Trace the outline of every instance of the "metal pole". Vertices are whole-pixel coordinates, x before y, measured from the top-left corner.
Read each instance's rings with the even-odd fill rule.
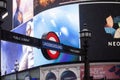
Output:
[[[19,64],[17,60],[16,59],[14,66],[15,68],[16,80],[18,80],[18,74]]]
[[[84,80],[90,80],[90,67],[88,57],[88,43],[86,39],[84,42],[84,46],[83,46],[85,54],[84,57],[84,62],[85,60],[84,67]]]
[[[16,71],[16,80],[18,80],[18,71]]]

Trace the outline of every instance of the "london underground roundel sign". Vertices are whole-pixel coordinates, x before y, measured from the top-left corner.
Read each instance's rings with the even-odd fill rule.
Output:
[[[42,48],[41,49],[41,50],[45,58],[50,59],[48,60],[57,59],[59,57],[60,53],[61,52],[53,50]],[[43,39],[52,41],[60,43],[60,41],[56,33],[54,32],[48,32],[48,33],[43,35],[42,38]]]

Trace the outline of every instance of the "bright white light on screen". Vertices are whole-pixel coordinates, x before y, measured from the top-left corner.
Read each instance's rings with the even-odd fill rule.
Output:
[[[8,16],[8,12],[6,12],[6,13],[2,15],[2,19],[6,18]]]
[[[68,36],[68,32],[67,28],[63,26],[61,29],[61,32],[67,36]]]
[[[51,20],[52,25],[55,27],[56,27],[56,24],[54,20]]]

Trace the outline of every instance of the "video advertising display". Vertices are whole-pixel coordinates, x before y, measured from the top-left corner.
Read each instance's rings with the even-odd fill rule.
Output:
[[[101,62],[99,63],[91,63],[90,68],[90,76],[93,77],[93,80],[103,80],[101,79],[105,80],[103,79],[110,80],[119,80],[120,78],[120,63],[118,62],[119,63],[115,62]],[[79,80],[83,80],[84,74],[84,66],[80,66],[80,77],[81,79]]]
[[[67,4],[67,2],[65,6],[65,0],[56,0],[52,0],[56,3],[52,6],[51,6],[53,3],[50,2],[51,5],[49,5],[50,6],[44,8],[44,10],[37,10],[39,12],[36,12],[36,8],[37,9],[41,9],[42,6],[38,5],[36,6],[35,2],[39,0],[30,0],[28,3],[27,0],[13,0],[13,5],[14,3],[13,10],[13,22],[18,23],[18,24],[15,28],[13,24],[13,29],[10,31],[14,32],[19,33],[24,35],[41,39],[46,39],[46,38],[53,41],[58,42],[62,44],[67,45],[78,48],[81,48],[81,46],[79,32],[84,28],[83,25],[85,23],[87,24],[87,28],[92,31],[92,38],[90,39],[88,51],[88,56],[91,62],[92,61],[120,61],[120,57],[119,59],[120,53],[120,48],[119,50],[120,44],[119,30],[120,26],[120,17],[119,12],[120,4],[118,1],[117,3],[113,2],[97,2],[73,3]],[[61,52],[60,53],[55,60],[47,59],[45,55],[45,53],[51,53],[52,56],[58,53],[58,51],[51,50],[47,50],[47,52],[46,52],[42,49],[38,49],[38,48],[26,45],[19,44],[13,43],[6,41],[2,41],[1,44],[1,69],[2,75],[8,74],[12,72],[15,72],[15,62],[19,62],[19,71],[20,71],[47,64],[59,63],[66,62],[75,62],[80,60],[80,57],[74,55],[68,54]],[[21,1],[21,5],[18,10],[19,11],[16,11],[17,5],[16,1],[18,1],[19,6]],[[15,14],[17,16],[19,14],[20,16],[15,18],[17,19],[15,21],[14,19]],[[49,32],[51,35],[48,36]],[[70,0],[66,0],[67,1],[72,1]],[[74,1],[78,1],[76,0],[71,0]]]
[[[12,8],[13,8],[12,11],[12,19],[13,17],[12,22],[12,29],[16,28],[17,27],[21,24],[25,23],[26,22],[32,18],[34,14],[33,7],[33,0],[28,0],[30,1],[26,0],[12,0],[13,5]]]
[[[35,16],[12,30],[12,32],[19,33],[24,35],[41,39],[44,35],[45,34],[49,32],[54,32],[59,39],[60,43],[78,48],[80,47],[79,44],[79,5],[77,4],[70,4],[72,5],[68,5],[52,8],[41,12]],[[8,74],[12,72],[15,72],[15,65],[16,61],[19,65],[19,67],[18,71],[20,71],[43,65],[48,64],[66,62],[70,62],[79,61],[79,56],[77,56],[60,52],[60,54],[57,59],[51,60],[49,60],[43,56],[46,54],[42,52],[42,49],[38,49],[38,48],[26,45],[19,44],[6,41],[2,41],[1,44],[1,69],[2,75]],[[57,51],[50,50],[48,51],[54,55],[56,52]],[[53,37],[49,39],[54,41],[55,40]],[[65,14],[67,15],[64,15]]]
[[[14,72],[15,70],[15,63],[18,62],[20,63],[18,64],[22,64],[19,62],[22,61],[23,63],[23,60],[20,58],[22,58],[25,51],[25,49],[27,53],[28,50],[24,48],[24,45],[19,44],[6,41],[1,41],[1,69],[2,75]],[[26,32],[26,29],[27,23],[23,24],[22,26],[18,27],[17,28],[17,29],[12,30],[16,33],[24,34],[25,36]],[[26,61],[24,61],[23,65],[25,62]],[[32,21],[31,19],[30,21]]]
[[[83,0],[34,0],[34,15],[39,14],[39,12],[41,12],[45,10],[59,6],[61,6],[71,3],[69,4],[73,3],[71,4],[75,3],[85,1]]]
[[[120,57],[119,59],[120,53],[120,32],[119,34],[120,26],[120,14],[119,7],[120,9],[120,4],[118,1],[117,3],[113,2],[92,2],[90,3],[81,3],[79,7],[80,13],[80,23],[81,31],[84,27],[82,26],[85,24],[87,24],[87,28],[92,32],[92,37],[89,41],[89,43],[88,56],[91,61],[120,61]],[[83,42],[82,43],[83,45]]]
[[[70,5],[58,7],[56,8],[50,9],[46,11],[44,11],[34,17],[34,27],[35,25],[34,29],[35,33],[34,31],[34,36],[37,38],[41,38],[42,36],[43,35],[48,32],[55,32],[58,36],[60,40],[60,43],[64,43],[63,44],[75,47],[79,47],[79,17],[78,4],[73,4],[75,5]],[[58,59],[56,60],[50,61],[53,62],[59,62],[70,61],[74,61],[78,60],[78,56],[76,56],[68,54],[60,53],[60,55]],[[51,62],[43,58],[42,61],[40,61],[39,57],[43,56],[41,55],[43,54],[36,54],[36,55],[38,58],[37,57],[35,61],[36,63],[34,64],[39,65],[39,63],[37,62],[42,62],[43,60],[43,64],[45,60],[45,63],[47,63]],[[35,53],[40,53],[40,50],[36,49],[35,48]],[[67,15],[64,15],[65,14]]]

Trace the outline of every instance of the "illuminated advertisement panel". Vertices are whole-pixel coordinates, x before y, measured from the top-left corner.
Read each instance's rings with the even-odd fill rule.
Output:
[[[1,70],[2,74],[7,74],[15,71],[15,63],[16,61],[20,63],[21,65],[22,58],[24,54],[24,53],[26,49],[26,53],[28,50],[23,47],[26,45],[24,45],[13,43],[6,41],[1,41]],[[25,36],[26,32],[26,28],[28,28],[25,26],[29,25],[27,23],[29,22],[26,23],[19,27],[16,27],[18,28],[13,31],[19,33],[21,34],[24,34]],[[24,61],[23,65],[25,63]],[[31,19],[30,21],[32,21]]]
[[[40,39],[43,38],[44,34],[51,32],[55,34],[59,38],[59,42],[63,44],[79,48],[79,8],[78,10],[79,6],[78,4],[70,5],[68,5],[54,8],[44,11],[38,14],[31,19],[25,22],[25,23],[20,25],[12,30],[14,32],[22,34],[28,36],[35,37]],[[49,60],[43,55],[46,54],[42,52],[42,49],[40,49],[33,47],[25,45],[18,44],[5,41],[2,41],[1,46],[1,66],[2,70],[1,68],[2,75],[8,74],[15,71],[15,62],[17,61],[19,64],[19,69],[17,70],[21,71],[24,70],[38,66],[46,64],[58,63],[63,62],[68,62],[79,61],[79,56],[78,56],[67,54],[60,52],[60,54],[57,59],[53,60]],[[57,51],[50,50],[48,51],[54,54]],[[53,37],[49,39],[54,41],[54,39]],[[65,14],[67,15],[64,15]]]
[[[71,3],[69,4],[79,2],[85,1],[83,0],[34,0],[34,15],[39,14],[39,12],[41,12],[48,9],[59,6],[66,4],[64,5]]]
[[[56,8],[50,9],[46,11],[44,11],[34,17],[34,37],[38,38],[42,38],[42,34],[43,35],[48,32],[55,32],[58,36],[60,40],[60,43],[62,43],[66,45],[77,47],[79,47],[79,21],[79,17],[78,4],[73,4],[75,5],[70,5],[58,7]],[[47,60],[44,58],[43,57],[42,61],[38,58],[41,57],[41,59],[43,55],[41,54],[36,54],[36,56],[39,57],[35,59],[35,65],[38,65],[45,62],[45,64],[52,62],[52,63],[55,62],[73,61],[79,60],[78,59],[78,57],[76,56],[71,55],[67,54],[60,53],[60,55],[58,59],[56,60],[50,60],[52,61]],[[35,53],[40,53],[40,50],[39,49],[35,49]],[[37,63],[40,62],[42,63]],[[65,14],[67,15],[64,15]],[[72,33],[73,32],[75,33]]]
[[[91,29],[92,34],[92,38],[90,39],[88,52],[88,56],[91,61],[101,60],[106,61],[120,61],[120,57],[119,59],[120,53],[120,36],[119,32],[120,28],[120,13],[119,9],[120,7],[120,3],[116,2],[118,3],[113,2],[109,3],[111,2],[93,2],[89,3],[81,3],[79,7],[81,17],[80,15],[80,23],[81,31],[83,28],[83,24],[86,23],[87,25],[87,27],[90,31]],[[82,43],[83,45],[83,42]]]
[[[64,80],[84,80],[84,63],[74,63],[70,64],[64,64],[50,65],[42,67],[40,67],[40,80],[50,79],[59,80],[57,79]],[[99,62],[97,63],[90,63],[90,77],[94,80],[105,80],[103,79],[110,80],[119,80],[120,78],[120,63],[118,62]]]
[[[90,70],[90,76],[94,78],[92,79],[102,79],[111,80],[109,79],[115,80],[119,80],[120,78],[120,64],[118,63],[91,63]],[[81,80],[83,80],[84,74],[84,66],[80,66],[80,76]]]
[[[12,0],[13,2],[12,16],[13,20],[12,18],[12,28],[15,28],[19,26],[19,25],[24,23],[32,18],[34,13],[33,8],[33,0],[28,0],[30,1],[24,0]]]
[[[53,36],[48,39],[58,42],[57,41],[63,44],[71,46],[78,48],[81,48],[79,41],[80,36],[79,35],[80,29],[83,29],[83,24],[86,23],[88,27],[92,32],[92,37],[90,41],[88,52],[89,59],[92,61],[103,60],[111,61],[112,60],[120,60],[119,56],[120,56],[119,52],[120,52],[119,48],[120,44],[119,33],[119,25],[120,20],[119,13],[119,7],[120,7],[119,3],[97,2],[89,2],[84,3],[78,3],[63,5],[48,9],[48,8],[43,11],[40,11],[33,15],[32,9],[31,8],[27,11],[24,10],[28,8],[27,7],[23,8],[20,13],[24,11],[25,16],[23,20],[23,23],[13,29],[12,31],[18,33],[33,37],[40,38],[38,39],[44,38],[44,35],[50,33],[54,33],[57,37],[58,39],[53,38]],[[46,64],[58,63],[63,62],[70,62],[79,61],[79,56],[77,56],[66,54],[62,52],[60,52],[60,54],[57,59],[53,60],[47,59],[46,58],[42,49],[39,49],[34,47],[18,44],[13,43],[5,41],[2,41],[1,46],[1,69],[2,75],[7,74],[14,72],[15,66],[15,61],[18,61],[19,65],[19,71],[20,71],[38,66]],[[111,21],[114,25],[114,27],[110,26],[110,27],[104,23],[108,21]],[[57,51],[49,50],[49,52],[55,54],[56,52]],[[22,0],[21,1],[21,5],[23,3],[24,6],[22,7],[27,6]],[[15,15],[15,7],[13,7],[13,15]],[[33,1],[29,1],[31,2],[28,2],[32,7]],[[110,16],[104,17],[109,13],[110,11]],[[14,4],[16,5],[16,0],[13,0]],[[35,10],[35,6],[34,4],[34,8]],[[26,12],[30,12],[30,14],[28,13]],[[114,17],[113,18],[113,19],[110,18]]]

